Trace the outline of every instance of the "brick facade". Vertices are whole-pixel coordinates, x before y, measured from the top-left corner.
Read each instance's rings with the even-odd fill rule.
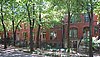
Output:
[[[46,33],[45,36],[45,38],[43,38],[43,34],[41,34],[41,38],[39,39],[42,39],[41,42],[46,42],[44,43],[49,44],[53,46],[60,47],[62,46],[62,25],[57,25],[59,26],[54,26],[56,27],[52,28],[42,31],[41,29],[41,31]],[[84,17],[85,16],[81,15],[81,22],[75,23],[71,23],[70,25],[70,29],[75,28],[78,30],[78,37],[76,38],[70,39],[73,40],[78,41],[83,35],[83,30],[85,27],[89,27],[89,22],[84,22]],[[19,40],[24,40],[26,36],[26,40],[29,41],[30,36],[29,31],[30,31],[29,26],[29,24],[26,28],[24,23],[23,22],[21,25],[21,29],[19,30],[17,30],[16,35],[17,33],[16,39]],[[97,15],[94,14],[93,24],[92,22],[93,26],[92,27],[92,36],[97,36],[98,34],[99,33],[94,33],[94,27],[97,26]],[[64,18],[65,28],[65,35],[67,39],[67,19],[68,21],[67,17],[67,15],[65,19]],[[52,31],[56,32],[56,37],[55,38],[51,40],[50,37],[50,32]],[[36,36],[37,32],[37,28],[36,28],[33,30],[34,34],[34,40],[33,38],[34,42],[36,42],[36,38],[37,34]],[[11,31],[7,32],[9,33],[9,37],[13,36],[12,35],[12,32]],[[26,33],[26,35],[24,38],[24,33]],[[64,41],[66,42],[68,40],[65,39]],[[2,36],[2,33],[0,33],[1,35],[0,36]],[[44,39],[44,40],[43,41],[43,39]]]

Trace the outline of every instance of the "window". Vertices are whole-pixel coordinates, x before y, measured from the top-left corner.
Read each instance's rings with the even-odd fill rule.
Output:
[[[81,22],[81,20],[80,15],[76,14],[77,15],[73,15],[70,20],[70,23],[76,23]]]
[[[73,15],[72,18],[70,20],[71,23],[75,23],[75,17]]]
[[[46,32],[43,32],[43,38],[46,38]]]
[[[50,34],[50,40],[54,40],[57,36],[57,33],[53,31],[51,31]]]
[[[90,33],[89,32],[89,27],[84,27],[83,30],[83,37],[85,38],[89,37]]]
[[[94,28],[94,34],[98,33],[98,27],[96,25]]]
[[[85,14],[84,15],[84,20],[85,22],[89,22],[89,17],[87,13]]]
[[[27,37],[27,32],[23,32],[23,36],[25,40]]]
[[[78,36],[78,30],[76,28],[72,28],[71,30],[70,28],[70,33],[69,34],[70,38],[77,38]]]

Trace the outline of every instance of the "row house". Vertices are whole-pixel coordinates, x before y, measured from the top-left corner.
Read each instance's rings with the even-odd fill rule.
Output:
[[[60,25],[56,25],[52,28],[44,30],[42,28],[41,31],[39,38],[39,41],[40,45],[49,45],[53,47],[58,47],[58,48],[62,47],[63,40],[64,42],[65,47],[67,47],[67,32],[68,34],[67,29],[67,25],[68,21],[67,23],[68,19],[66,15],[65,17],[62,24]],[[74,47],[75,44],[77,46],[79,40],[81,40],[79,39],[83,37],[84,34],[86,37],[89,36],[89,18],[87,14],[85,13],[83,14],[81,14],[80,17],[77,17],[77,14],[75,17],[75,15],[71,17],[70,24],[70,30],[69,34],[71,42],[70,45],[71,43],[71,47]],[[30,35],[29,30],[30,32],[29,25],[26,23],[22,22],[20,26],[20,29],[17,30],[16,35],[17,35],[16,38],[17,41],[22,40],[27,40],[25,41],[29,42]],[[94,37],[98,35],[97,19],[97,15],[94,14],[93,17],[93,21],[92,26],[93,24],[92,29],[92,36]],[[36,27],[35,29],[33,29],[34,36],[33,34],[34,37],[33,38],[34,43],[36,43],[37,29]],[[63,24],[65,27],[65,38],[63,38]],[[12,35],[12,31],[9,31],[8,33],[11,39]],[[2,33],[0,33],[0,36],[2,36]]]
[[[75,15],[71,17],[70,24],[70,29],[69,33],[70,43],[72,48],[76,48],[79,46],[77,46],[79,42],[82,37],[89,37],[89,19],[88,14],[84,13],[85,14],[81,14],[80,17],[77,17],[77,14],[75,17]],[[46,32],[48,32],[47,35],[48,35],[47,38],[47,44],[48,42],[51,46],[56,47],[61,47],[63,42],[64,42],[65,49],[67,46],[67,32],[68,34],[67,30],[67,26],[68,22],[67,23],[68,19],[67,16],[66,16],[63,21],[63,24],[63,25],[62,25],[54,26],[55,27],[50,29]],[[99,32],[98,33],[97,19],[97,15],[94,14],[93,16],[92,29],[92,37],[94,37],[98,36]],[[62,36],[63,32],[63,26],[64,25],[65,29],[65,37],[63,40],[63,34]]]

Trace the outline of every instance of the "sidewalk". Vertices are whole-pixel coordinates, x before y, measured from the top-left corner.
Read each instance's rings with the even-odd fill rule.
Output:
[[[20,52],[19,48],[14,47],[12,46],[8,46],[7,49],[3,49],[4,45],[1,45],[0,43],[0,57],[35,57],[31,55],[31,54],[23,52],[23,48]]]
[[[0,48],[1,50],[4,46],[5,45],[0,44]]]
[[[12,46],[12,45],[8,46],[7,45],[7,49],[13,49],[21,51],[29,51],[29,49],[21,48]],[[4,49],[4,45],[0,44],[0,49]]]
[[[29,48],[22,48],[10,46],[7,47],[7,49],[3,49],[4,47],[5,46],[0,44],[0,52],[5,52],[3,53],[7,52],[5,53],[9,52],[8,53],[12,52],[16,52],[16,51],[20,53],[29,54],[32,56],[37,57],[45,57],[47,55],[45,54],[50,55],[50,54],[53,55],[59,55],[60,57],[64,56],[68,56],[67,55],[66,53],[59,52],[61,51],[57,52],[58,51],[54,52],[45,50],[38,49],[40,50],[36,49],[37,50],[32,53],[33,54],[27,53],[31,51],[30,50]],[[71,53],[70,55],[75,57],[78,56],[87,56],[89,55],[78,53],[75,54]],[[100,55],[98,54],[94,54],[94,57],[100,57]],[[41,54],[41,55],[40,56],[40,54]]]

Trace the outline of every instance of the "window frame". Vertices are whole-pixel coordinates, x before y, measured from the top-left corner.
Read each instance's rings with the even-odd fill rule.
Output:
[[[89,22],[89,18],[88,13],[85,13],[84,16],[84,22]]]
[[[78,38],[78,29],[76,28],[71,28],[70,30],[69,37],[72,38]],[[76,32],[75,33],[75,31],[76,31]]]

